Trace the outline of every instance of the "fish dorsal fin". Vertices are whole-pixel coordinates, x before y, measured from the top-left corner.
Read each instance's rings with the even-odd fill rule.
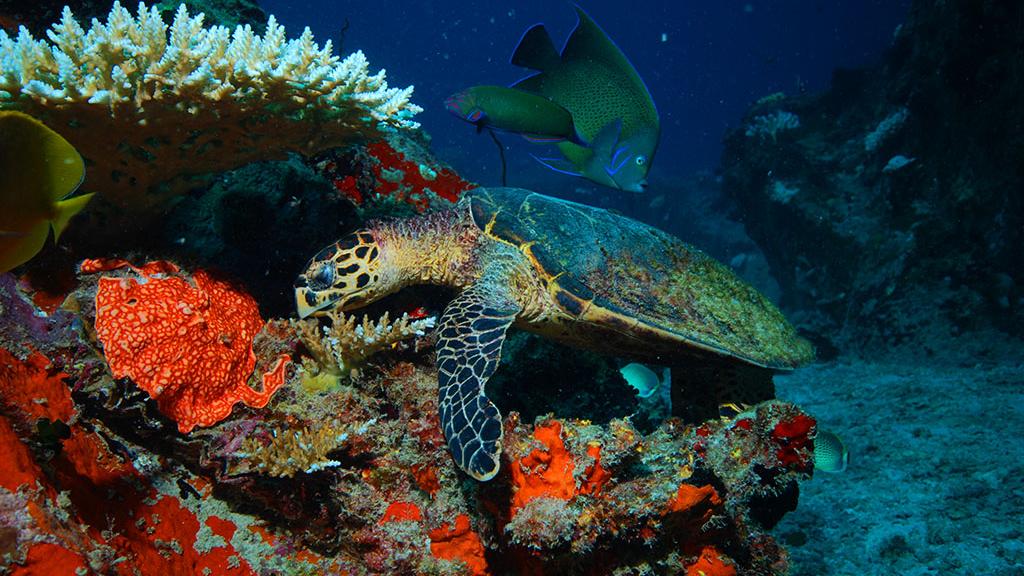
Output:
[[[644,115],[657,123],[657,112],[649,91],[631,62],[613,41],[579,6],[575,7],[579,21],[576,27],[570,35],[561,54],[561,61],[567,64],[574,61],[584,61],[599,62],[620,77],[620,82],[627,83],[619,87],[624,90],[628,84],[630,92],[643,100]]]
[[[518,44],[510,60],[513,65],[539,71],[545,71],[557,65],[560,61],[560,57],[548,32],[543,24],[536,24],[525,32]]]
[[[632,70],[632,66],[621,51],[608,36],[580,7],[576,6],[575,9],[579,20],[576,27],[571,33],[562,52],[561,59],[566,62],[579,59],[597,60],[613,66],[617,69]]]

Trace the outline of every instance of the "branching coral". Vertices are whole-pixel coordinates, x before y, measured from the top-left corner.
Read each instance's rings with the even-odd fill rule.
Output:
[[[185,177],[230,169],[252,161],[279,158],[290,150],[307,154],[373,136],[386,128],[414,129],[419,125],[410,118],[422,109],[408,101],[413,88],[389,88],[383,70],[371,76],[365,56],[358,51],[341,60],[332,54],[331,42],[318,47],[308,27],[298,39],[286,40],[285,31],[271,15],[264,36],[255,35],[248,25],[231,30],[220,26],[203,28],[203,15],[191,16],[182,4],[168,30],[156,8],[140,3],[137,18],[116,1],[105,24],[95,20],[86,32],[65,6],[61,21],[47,32],[50,42],[34,39],[24,27],[14,39],[0,29],[0,109],[18,109],[38,117],[72,142],[90,163],[90,184],[118,205],[139,207],[158,202],[181,190]]]
[[[329,453],[343,448],[347,440],[367,434],[376,422],[372,419],[361,424],[346,427],[336,423],[330,423],[314,429],[309,428],[276,430],[266,438],[251,436],[244,440],[240,451],[232,456],[243,458],[248,467],[267,475],[281,477],[291,477],[298,473],[310,473],[329,468],[340,466],[340,462],[329,457]]]
[[[777,110],[769,114],[759,115],[752,120],[745,131],[745,135],[750,138],[770,139],[774,143],[778,137],[781,133],[790,131],[800,127],[799,117],[791,112],[781,110]]]
[[[366,358],[403,340],[425,335],[426,331],[434,327],[436,319],[432,317],[413,319],[407,314],[392,322],[387,312],[376,321],[372,321],[367,315],[358,323],[355,316],[346,316],[341,312],[333,312],[328,315],[332,325],[321,328],[316,320],[295,321],[296,331],[303,343],[313,356],[319,370],[325,370],[340,374],[346,371],[356,369]]]

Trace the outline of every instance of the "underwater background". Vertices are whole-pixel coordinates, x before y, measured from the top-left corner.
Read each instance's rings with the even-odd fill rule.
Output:
[[[664,128],[658,154],[674,160],[655,164],[654,177],[673,178],[675,171],[688,173],[714,169],[720,161],[722,137],[729,128],[735,128],[751,101],[778,91],[796,95],[826,89],[834,69],[863,66],[876,61],[909,11],[909,0],[893,2],[764,2],[715,4],[654,2],[632,9],[611,1],[579,3],[625,52],[653,94]],[[466,176],[485,183],[498,180],[496,156],[488,143],[467,135],[467,128],[453,121],[440,103],[457,88],[479,84],[511,84],[529,73],[508,63],[513,49],[526,29],[539,22],[545,23],[559,47],[576,23],[570,4],[555,6],[541,0],[504,4],[433,2],[335,5],[321,2],[261,2],[261,6],[293,31],[308,25],[318,38],[342,41],[345,50],[363,49],[373,63],[380,61],[394,78],[413,78],[419,102],[427,109],[417,118],[433,138],[433,149]],[[508,138],[506,143],[520,152],[508,155],[516,177],[509,184],[524,185],[536,182],[567,188],[586,185],[539,170],[517,138]],[[385,63],[387,55],[402,55]]]
[[[1022,460],[1024,369],[1024,3],[962,0],[578,3],[635,67],[657,109],[661,132],[640,193],[548,169],[530,156],[559,156],[555,143],[530,142],[514,129],[495,129],[450,108],[449,96],[478,85],[509,86],[531,73],[509,61],[528,28],[542,21],[558,50],[578,25],[571,3],[369,2],[210,0],[136,5],[94,1],[24,3],[0,0],[0,115],[1,152],[0,428],[0,574],[794,574],[1024,574],[1024,467]],[[702,249],[775,304],[816,358],[774,375],[774,399],[741,402],[704,421],[679,412],[680,373],[571,347],[513,327],[485,391],[503,416],[500,472],[481,483],[454,459],[439,408],[437,349],[445,347],[445,308],[464,286],[411,286],[361,308],[308,319],[297,297],[321,256],[346,254],[346,234],[386,218],[414,219],[412,238],[427,236],[476,186],[499,187],[504,169],[508,184],[635,219]],[[521,219],[492,234],[532,255],[529,239],[565,259],[602,243],[602,236],[563,240],[575,222],[550,222],[525,240]],[[461,248],[448,236],[409,258],[419,264]],[[638,264],[630,270],[644,292],[659,294],[658,271]],[[742,332],[743,320],[729,317],[709,331]],[[542,282],[578,297],[580,289],[551,276]],[[695,290],[718,294],[724,285],[701,276]],[[724,378],[694,369],[691,378],[719,385]],[[635,246],[655,259],[665,247]]]

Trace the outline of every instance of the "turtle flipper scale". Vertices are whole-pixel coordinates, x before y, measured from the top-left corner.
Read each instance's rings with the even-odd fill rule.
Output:
[[[497,367],[506,331],[519,311],[519,307],[499,290],[478,284],[467,289],[449,304],[441,318],[437,348],[437,361],[439,377],[439,404],[440,422],[452,456],[461,469],[478,480],[484,481],[492,478],[499,471],[502,431],[501,415],[496,406],[485,396],[484,386]]]

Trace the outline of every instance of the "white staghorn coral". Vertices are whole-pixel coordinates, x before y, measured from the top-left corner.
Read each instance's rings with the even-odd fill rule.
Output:
[[[36,116],[67,137],[92,164],[89,182],[117,203],[132,205],[156,184],[168,183],[178,177],[230,169],[251,161],[282,157],[288,150],[307,154],[374,135],[382,128],[415,129],[419,125],[410,118],[422,109],[409,101],[413,88],[389,88],[383,70],[371,76],[365,55],[357,51],[342,60],[333,55],[330,40],[321,49],[307,27],[298,39],[286,40],[285,31],[271,15],[264,36],[255,35],[249,26],[238,26],[233,32],[223,26],[203,27],[203,13],[192,17],[181,4],[170,27],[163,22],[157,9],[140,3],[137,17],[115,2],[105,24],[95,20],[86,32],[65,6],[61,21],[47,32],[48,40],[36,40],[22,27],[15,39],[0,29],[0,109],[17,109]]]

